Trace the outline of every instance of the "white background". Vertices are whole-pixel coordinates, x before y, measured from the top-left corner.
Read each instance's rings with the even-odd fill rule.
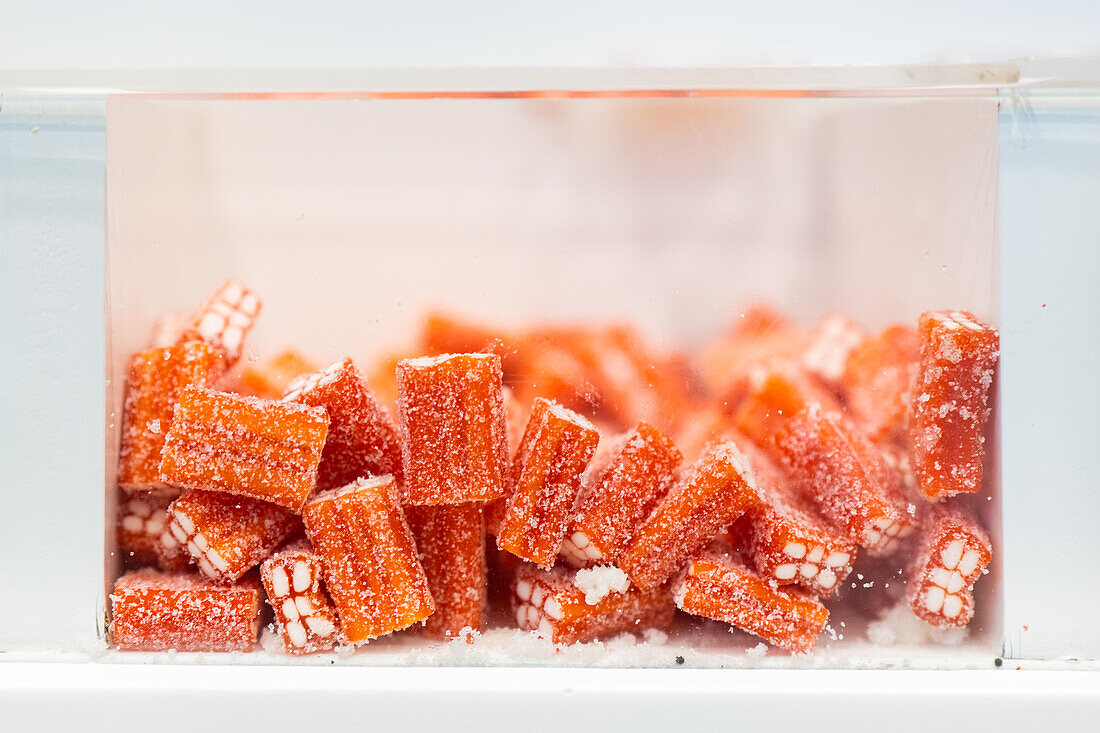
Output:
[[[0,0],[0,69],[237,67],[396,67],[491,66],[891,64],[1001,60],[1023,56],[1100,55],[1100,4],[1092,0],[1050,0],[1043,2],[924,0],[920,2],[797,0],[780,4],[694,0],[671,2],[488,0],[474,4],[445,2],[356,2],[344,0],[192,0],[186,3],[149,2],[142,0]]]

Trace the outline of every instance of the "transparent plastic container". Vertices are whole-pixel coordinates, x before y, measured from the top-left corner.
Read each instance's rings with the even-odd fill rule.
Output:
[[[26,602],[0,605],[0,661],[69,663],[133,681],[128,663],[333,666],[357,671],[264,670],[269,685],[354,685],[355,674],[443,692],[450,683],[429,671],[378,672],[392,666],[541,666],[555,669],[485,678],[533,705],[540,698],[519,688],[570,679],[559,667],[619,669],[586,679],[609,695],[628,679],[638,681],[630,698],[691,683],[719,694],[732,668],[813,668],[823,684],[842,684],[839,669],[1096,668],[1100,636],[1085,612],[1100,598],[1075,563],[1100,551],[1094,520],[1100,509],[1085,460],[1096,437],[1097,386],[1086,371],[1099,355],[1093,333],[1100,183],[1100,118],[1089,64],[862,70],[718,71],[644,75],[566,72],[509,75],[221,80],[193,89],[120,77],[118,91],[56,89],[46,79],[8,85],[0,100],[0,272],[4,358],[2,443],[4,463],[3,584]],[[621,640],[561,651],[499,631],[468,644],[435,645],[405,633],[372,643],[355,653],[292,659],[260,650],[244,656],[111,652],[106,640],[107,596],[119,570],[114,534],[119,429],[128,357],[145,346],[156,317],[193,306],[227,277],[237,277],[262,294],[265,305],[244,361],[293,346],[320,365],[348,355],[367,366],[413,346],[426,313],[434,309],[508,330],[536,323],[633,324],[656,348],[694,354],[734,324],[751,302],[768,302],[808,328],[829,312],[844,313],[874,332],[930,309],[968,309],[999,328],[1002,347],[982,492],[972,502],[993,539],[994,561],[976,589],[977,614],[962,642],[874,625],[879,608],[835,614],[812,656],[763,655],[753,637],[708,625],[680,624],[666,640]],[[687,678],[631,677],[621,667],[707,667]],[[142,684],[156,687],[185,672],[168,665]],[[245,683],[223,670],[230,687]]]

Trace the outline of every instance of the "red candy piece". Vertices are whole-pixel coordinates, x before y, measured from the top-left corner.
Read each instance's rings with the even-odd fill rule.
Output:
[[[321,491],[342,486],[361,477],[391,474],[400,482],[402,477],[401,450],[396,423],[364,384],[351,359],[344,359],[318,372],[300,377],[291,384],[282,400],[325,408],[330,418],[329,430],[318,472],[317,489]]]
[[[368,479],[360,479],[347,486],[321,493],[305,505],[302,514],[310,542],[323,560],[326,586],[337,610],[347,643],[356,644],[405,628],[428,617],[435,609],[424,572],[419,561],[415,544],[401,507],[398,486],[390,475]]]
[[[974,614],[973,586],[992,559],[992,546],[987,533],[970,515],[959,507],[947,503],[933,506],[926,521],[917,558],[910,571],[907,587],[908,599],[913,612],[927,623],[942,627],[962,627],[968,625]]]
[[[975,493],[981,489],[985,423],[989,413],[988,397],[999,352],[999,336],[997,331],[982,323],[972,314],[962,311],[923,313],[920,319],[920,366],[914,389],[909,438],[910,454],[921,492],[927,499],[935,501],[962,493]]]
[[[818,324],[810,336],[810,341],[802,355],[802,367],[831,389],[840,391],[847,361],[851,353],[865,341],[868,335],[865,329],[859,324],[841,315],[833,313],[825,316]]]
[[[259,585],[254,580],[242,581],[234,585],[220,585],[189,573],[163,573],[149,569],[127,572],[116,581],[112,595],[112,617],[110,628],[113,643],[116,649],[138,651],[248,652],[253,649],[258,631],[261,596]]]
[[[576,571],[558,568],[548,571],[524,564],[517,573],[513,583],[512,602],[518,629],[532,631],[554,643],[567,644],[585,642],[626,632],[640,632],[649,628],[666,629],[672,622],[674,611],[667,584],[645,591],[632,587],[624,593],[609,593],[592,606],[587,603],[584,592],[574,584]]]
[[[699,551],[721,531],[761,499],[748,461],[733,442],[723,442],[710,447],[686,472],[684,476],[661,501],[653,512],[639,527],[626,550],[616,562],[640,589],[652,588],[668,580],[690,556]]]
[[[218,582],[233,582],[272,553],[279,545],[301,527],[298,517],[282,507],[245,497],[217,492],[192,490],[175,500],[168,508],[168,530],[175,540],[185,548],[204,575]]]
[[[279,399],[286,392],[289,385],[294,379],[304,374],[316,371],[318,367],[309,360],[294,350],[285,350],[259,363],[247,366],[240,374],[239,383],[240,392],[267,399]]]
[[[221,354],[229,367],[240,358],[244,340],[261,308],[261,302],[257,295],[243,286],[239,281],[230,280],[225,282],[195,314],[190,325],[180,337],[180,341],[200,340],[208,344]]]
[[[867,340],[852,351],[845,366],[844,383],[848,406],[855,421],[873,441],[903,441],[910,401],[910,391],[919,360],[919,343],[916,331],[907,326],[895,325],[887,328],[880,334]]]
[[[487,579],[485,537],[481,508],[475,504],[406,507],[406,516],[415,538],[420,560],[436,610],[424,623],[426,633],[437,638],[451,638],[459,635],[465,629],[479,631],[484,627],[487,595]]]
[[[551,568],[559,551],[569,521],[572,517],[581,485],[582,475],[596,449],[600,434],[587,419],[552,402],[538,397],[535,401],[524,436],[516,455],[513,468],[513,487],[497,537],[499,547],[531,562]]]
[[[527,417],[526,412],[514,394],[512,389],[505,387],[503,391],[508,442],[508,455],[514,456],[523,437]],[[496,538],[507,509],[507,496],[486,503],[483,512],[487,533]]]
[[[116,536],[120,555],[128,565],[140,566],[158,564],[157,544],[167,525],[167,517],[166,510],[171,498],[148,492],[120,497],[116,525]]]
[[[405,360],[398,364],[397,372],[406,500],[415,505],[458,504],[476,501],[486,501],[505,496],[507,441],[500,358],[491,354],[452,354]]]
[[[167,490],[159,475],[163,447],[181,393],[188,386],[210,387],[225,368],[215,351],[204,343],[195,341],[174,346],[153,349],[136,354],[131,361],[122,432],[122,442],[118,470],[118,483],[124,490],[135,491],[152,489]]]
[[[313,489],[329,423],[325,410],[291,403],[270,401],[191,387],[183,392],[165,444],[160,472],[164,481],[187,488],[223,491],[267,501],[299,511]]]
[[[797,413],[812,405],[820,405],[830,410],[839,410],[839,405],[834,397],[797,370],[788,366],[776,366],[754,370],[751,379],[752,386],[733,419],[733,426],[740,432],[777,459],[783,454],[775,448],[776,436]]]
[[[915,507],[908,502],[899,476],[887,463],[879,450],[848,421],[836,413],[826,411],[814,405],[799,413],[786,425],[777,438],[777,445],[794,477],[814,500],[819,510],[846,538],[863,546],[874,556],[885,556],[895,551],[903,538],[911,534],[917,522]]]
[[[800,359],[809,342],[809,334],[766,305],[754,304],[741,313],[726,336],[708,346],[702,354],[702,375],[710,392],[720,398],[728,414],[734,414],[743,399],[751,389],[750,373],[769,364]]]
[[[268,601],[274,612],[277,632],[282,638],[285,650],[290,654],[301,655],[331,649],[338,641],[338,625],[335,610],[327,594],[321,586],[323,564],[320,558],[304,540],[279,551],[261,564],[261,577]]]
[[[577,567],[614,560],[624,551],[636,528],[650,513],[672,484],[674,471],[683,458],[670,439],[652,425],[640,423],[630,433],[613,441],[601,443],[589,469],[591,480],[582,493],[578,513],[562,546],[563,557]]]
[[[813,650],[817,640],[828,619],[828,610],[818,601],[794,588],[781,589],[770,581],[755,574],[741,563],[727,555],[709,553],[692,558],[689,562],[687,571],[673,589],[676,606],[686,613],[727,623],[749,632],[776,646],[795,653],[807,653]]]
[[[758,449],[743,444],[743,451],[750,457],[763,502],[748,510],[734,526],[734,534],[741,538],[742,547],[755,569],[765,577],[782,585],[797,584],[815,595],[828,596],[833,594],[851,571],[856,552],[856,546],[820,517],[815,509],[795,488],[784,470]]]

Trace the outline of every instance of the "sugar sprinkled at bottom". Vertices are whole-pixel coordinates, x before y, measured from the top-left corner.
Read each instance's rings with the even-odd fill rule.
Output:
[[[596,605],[608,595],[613,592],[622,594],[629,590],[630,582],[626,574],[616,566],[606,565],[577,571],[573,584],[585,594],[585,602],[589,605]]]

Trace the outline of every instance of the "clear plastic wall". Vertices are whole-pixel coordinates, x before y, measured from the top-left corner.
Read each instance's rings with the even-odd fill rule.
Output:
[[[37,488],[20,500],[19,526],[4,534],[5,550],[24,554],[27,533],[71,539],[36,555],[40,573],[6,570],[15,586],[37,590],[48,576],[49,615],[6,607],[0,649],[32,655],[74,650],[98,656],[102,648],[106,590],[117,573],[113,535],[114,470],[127,357],[144,346],[155,317],[191,306],[226,277],[238,277],[264,295],[264,313],[248,344],[254,358],[294,345],[321,364],[346,355],[368,363],[412,342],[425,311],[436,307],[505,328],[535,321],[633,322],[660,346],[693,350],[722,333],[754,301],[767,300],[808,327],[826,312],[841,311],[873,330],[935,308],[969,309],[1001,328],[1004,347],[981,512],[996,547],[991,573],[977,586],[978,613],[963,644],[898,637],[888,646],[870,630],[874,612],[852,615],[852,628],[822,639],[810,660],[747,654],[757,640],[725,633],[676,633],[657,652],[629,645],[561,657],[499,639],[425,655],[399,636],[338,661],[352,664],[513,663],[665,666],[687,648],[698,666],[989,666],[995,656],[1095,658],[1100,641],[1068,611],[1081,586],[1029,551],[1037,543],[1062,552],[1096,541],[1083,508],[1095,508],[1077,464],[1060,463],[1051,513],[1035,512],[1035,483],[1052,479],[1046,455],[1066,456],[1075,438],[1052,446],[1058,433],[1034,428],[1073,399],[1067,387],[1087,362],[1077,355],[1058,362],[1063,378],[1044,385],[1043,402],[1029,386],[1043,363],[1036,348],[1052,334],[1033,313],[1031,299],[1088,310],[1088,297],[1076,284],[1098,264],[1086,241],[1099,227],[1085,203],[1098,186],[1088,163],[1100,148],[1100,127],[1082,95],[1061,95],[1056,113],[995,90],[884,93],[670,93],[407,98],[403,95],[113,96],[92,114],[55,115],[59,102],[6,109],[0,123],[4,203],[4,340],[29,350],[4,381],[33,386],[5,394],[3,434],[21,485]],[[29,467],[45,453],[11,416],[35,412],[52,424],[73,418],[71,461],[51,460],[50,480]],[[70,351],[33,358],[35,339],[51,322],[84,335]],[[1034,257],[1040,232],[1063,232],[1049,248],[1081,266],[1072,276]],[[45,212],[10,202],[52,201],[68,212],[74,187],[88,211],[44,225]],[[45,288],[57,290],[60,313],[25,312]],[[43,179],[34,189],[14,164],[29,156]],[[61,508],[47,486],[80,486]],[[64,383],[64,401],[52,389],[74,364],[81,379]],[[1054,211],[1062,229],[1048,229]]]

